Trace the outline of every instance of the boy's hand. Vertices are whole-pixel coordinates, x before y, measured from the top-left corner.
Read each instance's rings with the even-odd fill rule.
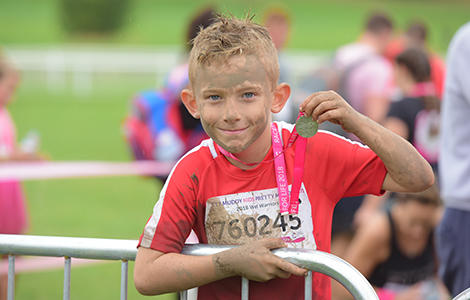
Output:
[[[238,275],[254,281],[267,281],[276,277],[283,278],[289,278],[291,274],[302,276],[306,276],[307,270],[303,269],[276,256],[269,250],[286,247],[285,243],[279,238],[268,238],[260,240],[226,251],[216,254],[213,259],[216,267],[216,272],[221,272],[225,275],[232,276]]]
[[[320,124],[326,121],[341,125],[343,129],[349,132],[353,131],[354,126],[354,122],[359,114],[359,113],[350,106],[340,95],[333,91],[322,91],[311,94],[300,106],[300,109],[306,116],[310,116]]]

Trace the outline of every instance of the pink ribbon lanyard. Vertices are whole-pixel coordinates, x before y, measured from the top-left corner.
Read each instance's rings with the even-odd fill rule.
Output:
[[[414,85],[412,92],[411,90],[410,96],[415,97],[435,96],[436,94],[435,87],[433,83],[434,82],[420,82]]]
[[[299,196],[304,170],[305,155],[307,140],[305,137],[299,136],[295,128],[295,126],[285,147],[283,147],[279,131],[276,125],[272,122],[271,129],[273,147],[274,164],[277,186],[278,190],[280,211],[281,215],[294,214],[298,214],[299,202]],[[290,195],[289,193],[285,158],[284,151],[293,144],[297,140],[294,163],[294,176]],[[246,163],[237,158],[231,153],[217,145],[218,149],[224,156],[229,157],[248,166],[253,166],[259,164],[259,163]],[[271,160],[260,162],[263,163],[269,163]],[[299,117],[303,115],[303,113],[299,113]]]
[[[280,138],[280,134],[276,126],[272,123],[271,128],[273,147],[273,153],[275,158],[274,163],[279,198],[281,215],[294,214],[298,214],[299,202],[299,194],[303,176],[307,138],[298,135],[295,128],[294,129],[289,139],[285,149],[283,149]],[[284,150],[292,145],[297,140],[294,163],[294,177],[290,195],[289,197],[287,175],[285,163]],[[301,112],[298,117],[303,115]]]
[[[273,124],[271,124],[271,128],[273,147],[275,173],[278,191],[280,210],[281,215],[288,214],[291,210],[291,203],[289,195],[288,186],[286,167],[284,153],[282,143],[280,139],[280,135],[277,127]]]

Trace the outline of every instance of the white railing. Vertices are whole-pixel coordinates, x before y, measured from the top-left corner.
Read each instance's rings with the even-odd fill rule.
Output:
[[[22,255],[64,257],[64,276],[63,299],[70,300],[70,286],[71,258],[83,258],[121,261],[121,300],[127,299],[128,269],[128,260],[135,260],[137,241],[133,240],[102,239],[90,238],[58,237],[22,235],[10,235],[0,234],[0,254],[8,255],[9,264],[8,271],[8,300],[14,300],[15,256]],[[290,249],[284,248],[273,250],[274,254],[295,264],[311,270],[305,280],[305,299],[312,299],[312,271],[323,273],[337,280],[357,299],[365,300],[378,299],[374,290],[364,276],[347,262],[329,253],[302,249]],[[194,245],[186,245],[183,250],[184,255],[209,255],[232,248],[232,246],[221,246],[196,244]],[[249,283],[244,277],[242,281],[242,299],[248,299]],[[187,294],[183,293],[181,298],[186,300]]]
[[[73,90],[78,94],[87,95],[93,90],[93,77],[97,74],[146,74],[154,77],[157,86],[167,73],[179,63],[185,59],[183,49],[177,46],[145,47],[119,46],[74,45],[23,46],[7,45],[2,48],[7,56],[18,69],[25,73],[40,72],[45,74],[48,89],[52,91],[61,90],[66,84],[67,74],[71,74]],[[297,77],[304,75],[323,63],[326,57],[330,57],[331,53],[323,51],[288,50],[283,53],[282,57],[287,64],[292,82],[296,82]]]

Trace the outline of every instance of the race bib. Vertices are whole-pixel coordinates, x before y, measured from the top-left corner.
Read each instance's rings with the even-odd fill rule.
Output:
[[[250,241],[271,237],[279,237],[283,239],[290,248],[297,248],[316,249],[316,245],[313,233],[313,223],[311,215],[311,205],[302,182],[299,197],[299,213],[295,215],[280,215],[278,192],[277,188],[219,196],[208,199],[206,204],[205,227],[209,244],[238,245],[244,244]]]

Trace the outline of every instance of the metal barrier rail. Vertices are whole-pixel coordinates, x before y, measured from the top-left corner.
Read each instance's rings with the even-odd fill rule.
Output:
[[[9,264],[8,277],[8,289],[7,300],[14,300],[15,255],[47,256],[64,257],[64,282],[63,299],[70,300],[70,286],[71,258],[81,258],[111,260],[121,260],[121,300],[127,299],[128,268],[128,260],[135,260],[137,240],[129,240],[61,237],[21,235],[10,235],[0,234],[0,254],[8,255]],[[367,300],[378,299],[374,289],[359,271],[343,260],[331,254],[325,252],[302,249],[290,249],[284,248],[273,250],[274,254],[295,264],[311,270],[325,274],[335,279],[345,286],[355,299]],[[225,246],[196,244],[194,245],[186,245],[183,250],[184,255],[210,255],[232,248],[232,246]],[[305,280],[305,299],[312,299],[312,274],[311,271]],[[248,299],[248,279],[242,278],[242,299]],[[181,297],[186,300],[186,293]]]
[[[470,288],[467,289],[463,291],[454,298],[452,299],[455,300],[469,300],[470,298]]]

